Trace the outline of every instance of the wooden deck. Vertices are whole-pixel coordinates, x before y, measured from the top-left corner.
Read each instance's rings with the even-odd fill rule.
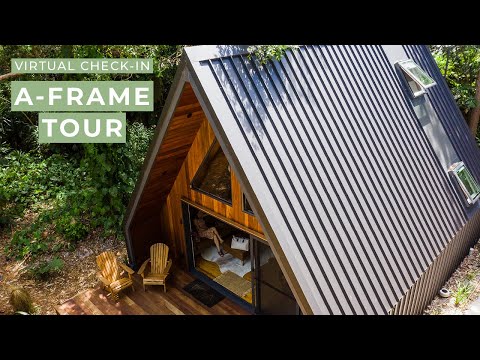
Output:
[[[227,298],[210,308],[204,305],[182,289],[194,279],[191,275],[179,269],[175,269],[171,278],[167,282],[167,292],[163,293],[163,286],[153,286],[147,287],[147,293],[143,289],[140,276],[135,275],[135,291],[128,289],[122,292],[117,303],[106,297],[107,292],[99,288],[84,291],[56,308],[58,315],[250,315],[247,310]]]

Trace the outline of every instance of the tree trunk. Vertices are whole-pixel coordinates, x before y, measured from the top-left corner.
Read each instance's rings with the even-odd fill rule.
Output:
[[[7,80],[11,78],[14,78],[19,76],[22,74],[14,73],[6,73],[8,74],[0,75],[0,81]]]
[[[470,129],[474,136],[476,136],[480,117],[480,70],[477,75],[476,82],[476,91],[475,93],[476,107],[471,110],[468,123]]]

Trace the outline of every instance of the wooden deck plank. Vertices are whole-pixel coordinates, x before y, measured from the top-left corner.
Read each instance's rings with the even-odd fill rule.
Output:
[[[153,302],[158,305],[166,308],[170,313],[170,314],[179,315],[185,315],[185,309],[182,305],[177,303],[168,296],[160,294],[158,294],[154,292],[147,292],[146,295],[151,297]]]
[[[173,304],[167,303],[166,299],[160,296],[155,292],[144,292],[142,288],[138,293],[135,297],[135,301],[145,309],[149,314],[160,315],[168,315],[183,314],[176,311],[178,310]],[[162,289],[163,292],[163,286]]]
[[[124,302],[122,301],[115,302],[114,300],[107,297],[107,292],[100,289],[96,289],[92,296],[90,300],[101,310],[104,315],[133,315],[137,314]],[[120,294],[120,300],[123,296],[123,294]]]
[[[88,303],[87,304],[85,295],[90,292],[88,291],[86,291],[79,294],[75,297],[75,301],[77,305],[81,308],[86,315],[92,315],[94,314],[94,310],[92,310],[92,306]]]
[[[182,290],[174,288],[169,291],[168,295],[174,299],[176,299],[176,304],[181,302],[183,306],[187,308],[189,313],[193,315],[195,314],[202,315],[212,315],[212,312],[200,302],[194,298],[189,294],[186,293]]]
[[[189,294],[183,291],[182,287],[195,279],[191,276],[188,282],[184,280],[189,278],[185,276],[186,272],[180,271],[182,272],[176,272],[175,276],[171,282],[170,286],[167,286],[168,290],[165,294],[162,287],[147,286],[147,292],[152,298],[163,302],[172,311],[177,314],[179,313],[189,315],[199,314],[202,315],[209,315],[213,313],[206,307],[195,299]],[[178,281],[176,277],[180,277],[183,279]]]
[[[178,308],[175,304],[171,303],[169,300],[165,299],[164,302],[165,306],[175,315],[185,315],[185,313]]]
[[[135,313],[139,315],[148,315],[148,312],[129,297],[128,295],[124,294],[122,300],[127,304],[128,304],[133,311]]]
[[[210,308],[204,305],[183,290],[184,286],[195,280],[192,275],[180,269],[174,269],[170,278],[167,282],[167,292],[164,292],[162,286],[149,286],[145,293],[139,275],[134,275],[135,291],[126,290],[120,293],[120,297],[118,303],[108,298],[106,292],[100,288],[87,290],[78,294],[61,305],[56,307],[57,313],[61,315],[83,315],[87,314],[122,315],[143,315],[147,314],[154,315],[246,315],[250,313],[234,302],[227,298]]]
[[[82,308],[79,307],[74,299],[71,299],[56,308],[56,310],[57,314],[62,315],[86,315]]]
[[[93,315],[103,315],[103,312],[99,310],[99,308],[90,300],[92,296],[92,292],[90,291],[86,291],[88,292],[84,292],[79,295],[80,304],[82,304],[80,306],[88,310],[88,314]]]

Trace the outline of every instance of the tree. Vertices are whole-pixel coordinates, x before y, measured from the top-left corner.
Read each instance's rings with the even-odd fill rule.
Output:
[[[248,48],[249,54],[255,55],[261,64],[266,64],[270,60],[277,59],[275,60],[280,60],[288,50],[292,50],[298,48],[298,45],[253,45]]]
[[[10,80],[18,76],[20,76],[20,74],[14,73],[8,73],[6,74],[0,75],[0,81],[9,80]]]
[[[127,117],[129,124],[139,122],[149,126],[157,123],[160,114],[179,61],[183,45],[0,45],[0,145],[4,144],[13,149],[28,151],[38,148],[36,131],[37,127],[36,113],[10,111],[10,81],[17,80],[115,80],[153,80],[155,89],[154,112],[150,113],[130,112]],[[11,58],[154,58],[154,74],[14,74],[10,68]],[[81,155],[78,150],[79,146],[72,144],[53,144],[45,147],[51,151],[66,154]]]
[[[432,47],[434,56],[463,114],[472,133],[477,134],[480,117],[480,45],[437,45]]]

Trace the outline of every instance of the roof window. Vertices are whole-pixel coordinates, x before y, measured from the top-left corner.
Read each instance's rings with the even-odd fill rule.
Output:
[[[435,85],[436,85],[436,81],[432,78],[412,60],[408,59],[409,60],[400,61],[397,63],[403,72],[406,80],[411,90],[414,97],[417,97],[425,93],[426,89]]]
[[[478,184],[466,166],[463,162],[457,162],[451,166],[449,170],[454,176],[457,180],[459,185],[463,192],[467,201],[470,205],[475,203],[478,199],[480,194],[480,188]]]

